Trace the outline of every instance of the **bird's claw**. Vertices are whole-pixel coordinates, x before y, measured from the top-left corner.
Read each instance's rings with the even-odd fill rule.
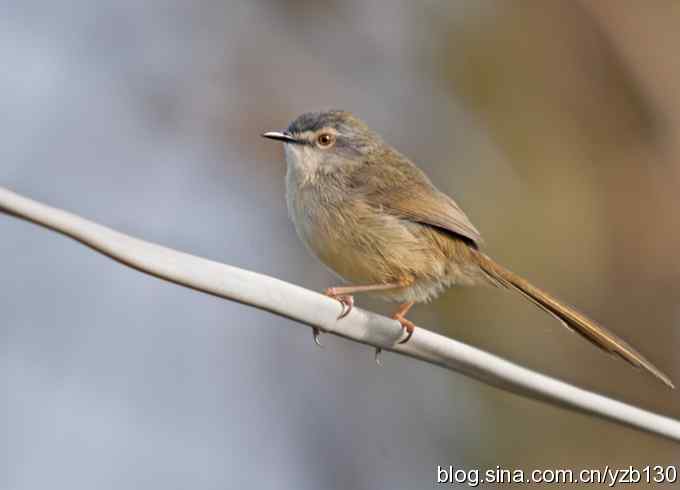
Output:
[[[347,316],[351,311],[353,307],[353,297],[351,296],[343,296],[339,298],[338,298],[341,303],[343,306],[343,310],[339,316],[338,315],[338,320],[339,320]]]
[[[321,333],[319,328],[313,328],[313,335],[314,343],[321,348],[323,348],[324,347],[320,341],[320,335]]]
[[[338,294],[334,288],[330,288],[325,291],[325,295],[335,299],[341,303],[342,309],[341,314],[336,318],[339,320],[347,316],[351,312],[354,303],[353,296],[349,295]]]
[[[395,316],[394,319],[398,321],[401,325],[403,329],[405,329],[407,333],[406,337],[402,340],[397,343],[399,344],[403,344],[409,341],[413,334],[415,328],[415,324],[409,320],[401,316]]]
[[[381,358],[380,356],[382,352],[382,348],[378,347],[376,347],[375,350],[375,357],[374,355],[375,362],[378,366],[382,367],[382,363]]]

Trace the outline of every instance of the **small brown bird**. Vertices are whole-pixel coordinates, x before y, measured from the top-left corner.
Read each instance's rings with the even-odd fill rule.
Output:
[[[339,318],[346,316],[353,306],[353,293],[366,292],[401,303],[393,316],[408,333],[401,343],[409,340],[416,326],[405,316],[414,303],[428,301],[438,296],[447,286],[459,285],[490,284],[515,291],[572,330],[606,351],[616,354],[634,366],[645,369],[670,387],[675,387],[670,379],[627,343],[597,323],[506,269],[480,251],[481,235],[454,200],[439,191],[418,167],[386,143],[363,122],[348,112],[334,110],[300,115],[284,132],[267,132],[262,136],[283,142],[287,164],[286,197],[289,213],[299,237],[322,262],[351,285],[326,289],[325,293],[341,302],[343,309]]]

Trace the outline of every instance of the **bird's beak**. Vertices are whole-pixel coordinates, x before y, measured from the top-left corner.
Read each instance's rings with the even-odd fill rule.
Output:
[[[261,135],[263,137],[275,140],[281,141],[285,143],[299,143],[299,141],[286,132],[269,131],[271,132],[266,132]]]

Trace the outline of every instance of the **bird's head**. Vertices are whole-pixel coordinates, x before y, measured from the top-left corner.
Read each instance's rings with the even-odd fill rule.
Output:
[[[364,161],[381,148],[384,144],[378,135],[371,131],[365,123],[347,111],[331,110],[330,111],[306,113],[297,118],[283,131],[273,131],[262,134],[263,137],[280,141],[284,143],[286,158],[289,166],[305,172],[311,172],[319,170],[329,171],[350,165],[359,164]]]

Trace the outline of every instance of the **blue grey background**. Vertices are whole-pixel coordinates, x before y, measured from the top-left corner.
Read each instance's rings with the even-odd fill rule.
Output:
[[[679,380],[677,307],[673,299],[625,301],[614,293],[631,289],[608,268],[611,245],[600,189],[610,178],[587,171],[589,159],[552,143],[547,114],[530,139],[558,155],[548,167],[531,167],[533,154],[518,149],[505,122],[497,123],[476,105],[467,63],[485,63],[475,45],[456,41],[461,32],[473,32],[478,40],[502,35],[504,12],[497,2],[314,2],[310,1],[144,2],[98,0],[58,3],[27,1],[0,4],[0,185],[137,237],[320,290],[336,281],[299,243],[285,212],[282,149],[258,136],[262,131],[282,128],[299,113],[333,106],[355,111],[407,155],[415,156],[442,189],[457,196],[500,259],[604,320]],[[0,487],[15,490],[42,488],[297,488],[430,488],[437,463],[464,468],[595,467],[677,463],[680,452],[670,442],[506,394],[438,368],[388,354],[378,369],[368,348],[326,336],[323,350],[314,347],[309,330],[262,312],[168,284],[125,267],[55,233],[0,214],[0,386],[2,395]],[[611,360],[511,296],[492,290],[452,291],[433,304],[415,309],[416,322],[566,380],[680,418],[678,397],[622,363]],[[388,313],[389,305],[359,298],[360,305]],[[638,318],[650,319],[659,314],[644,332]]]

